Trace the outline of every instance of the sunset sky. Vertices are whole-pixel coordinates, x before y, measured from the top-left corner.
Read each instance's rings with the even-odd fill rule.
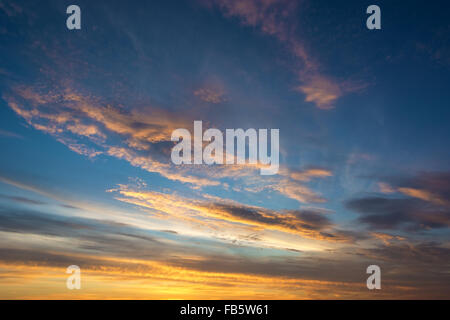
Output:
[[[406,299],[429,298],[450,299],[450,33],[448,1],[203,0],[175,1],[64,0],[26,1],[0,0],[0,299]],[[171,132],[180,127],[192,131],[194,120],[202,120],[204,128],[280,129],[280,168],[277,175],[261,175],[256,165],[174,165],[171,161]],[[382,30],[366,29],[366,8],[373,3],[381,8]],[[81,8],[81,30],[66,29],[66,8],[73,3]],[[72,264],[81,267],[81,290],[66,289],[66,268]],[[382,290],[367,290],[368,265],[380,265]]]

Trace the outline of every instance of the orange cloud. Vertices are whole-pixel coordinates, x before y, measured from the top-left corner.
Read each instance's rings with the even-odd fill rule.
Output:
[[[288,180],[282,180],[281,182],[270,186],[270,188],[277,191],[286,196],[290,198],[298,201],[302,203],[307,203],[311,202],[322,203],[327,201],[320,196],[315,192],[314,192],[309,188],[296,182]]]
[[[298,90],[305,94],[306,98],[304,99],[308,102],[314,102],[318,108],[323,109],[329,109],[333,108],[335,102],[343,93],[341,87],[335,82],[328,78],[321,76],[316,75],[304,84],[298,87]]]
[[[445,206],[449,204],[447,200],[443,199],[439,196],[427,190],[423,189],[408,187],[401,187],[395,188],[384,182],[379,182],[378,185],[381,192],[388,194],[392,193],[399,192],[410,197],[419,199],[433,203],[437,205]]]
[[[426,190],[411,188],[402,187],[397,189],[402,193],[411,197],[414,197],[422,200],[427,201],[434,203],[438,205],[448,205],[448,203],[445,199],[441,199],[441,198]]]
[[[319,71],[320,67],[319,64],[306,49],[301,39],[294,33],[296,17],[294,16],[297,9],[297,3],[293,1],[283,0],[271,0],[267,1],[249,0],[215,0],[226,16],[239,17],[244,25],[259,27],[261,31],[276,38],[281,43],[286,46],[299,61],[301,66],[295,69],[301,84],[297,89],[305,95],[305,101],[314,103],[319,109],[331,109],[339,98],[346,93],[361,89],[364,86],[358,86],[345,82],[339,82]]]
[[[180,219],[184,219],[193,222],[197,222],[202,225],[207,221],[207,226],[220,226],[223,222],[244,225],[254,230],[272,230],[300,236],[309,239],[336,241],[348,241],[350,238],[332,231],[333,226],[326,217],[324,217],[320,211],[287,211],[279,212],[255,206],[244,205],[230,200],[226,200],[218,198],[204,199],[190,199],[175,195],[150,191],[133,190],[126,186],[120,184],[119,188],[110,190],[112,192],[116,192],[122,196],[116,196],[117,200],[141,206]]]
[[[151,172],[156,172],[169,179],[199,186],[215,186],[221,183],[205,178],[188,175],[185,168],[174,169],[169,162],[163,163],[151,155],[141,156],[136,152],[140,150],[148,150],[153,143],[164,142],[169,142],[172,131],[180,127],[188,127],[192,125],[187,119],[167,111],[155,108],[148,108],[143,111],[132,110],[128,112],[115,107],[102,105],[91,98],[86,97],[67,89],[62,93],[41,94],[29,88],[20,87],[15,90],[16,96],[9,95],[6,98],[10,107],[36,129],[56,136],[57,140],[66,145],[73,151],[91,158],[104,153],[128,161],[132,165]],[[111,146],[106,141],[109,134],[118,134],[124,138],[119,143],[124,142],[129,146]],[[89,147],[73,138],[69,138],[64,135],[68,132],[87,138],[97,146]],[[18,100],[24,101],[20,104]]]
[[[170,180],[191,184],[193,188],[208,186],[228,186],[219,180],[225,178],[243,181],[244,190],[252,192],[255,188],[250,185],[255,184],[258,190],[273,190],[300,202],[323,202],[324,199],[304,185],[299,184],[298,181],[307,182],[314,178],[322,178],[332,175],[329,171],[322,169],[309,169],[303,172],[281,169],[278,177],[261,179],[257,170],[264,166],[260,164],[252,164],[224,166],[173,166],[169,159],[170,137],[173,130],[180,127],[188,128],[193,125],[188,116],[154,108],[139,110],[132,109],[128,110],[100,103],[97,99],[79,94],[68,88],[43,94],[29,87],[18,87],[10,94],[5,96],[9,106],[30,125],[37,129],[51,134],[73,151],[91,158],[102,154],[125,160],[134,166],[150,172],[155,172]],[[154,145],[167,143],[155,151]],[[93,144],[88,145],[86,139]],[[68,137],[69,132],[72,136]],[[112,140],[113,135],[116,139]]]
[[[289,177],[294,180],[303,181],[309,181],[313,178],[322,177],[327,177],[332,176],[332,172],[326,169],[316,168],[311,168],[304,171],[290,171],[289,173]]]
[[[218,104],[225,101],[224,94],[222,90],[216,90],[209,88],[201,88],[194,91],[194,95],[198,97],[202,100],[209,103]]]
[[[388,235],[390,234],[376,232],[372,232],[371,235],[375,238],[381,240],[386,246],[390,245],[390,240],[401,240],[399,241],[407,240],[403,237],[399,236]]]
[[[395,193],[396,191],[393,187],[388,184],[383,182],[379,182],[378,185],[379,188],[381,192],[386,194]]]

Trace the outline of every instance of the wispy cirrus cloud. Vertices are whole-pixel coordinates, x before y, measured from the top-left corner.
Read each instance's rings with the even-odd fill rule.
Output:
[[[18,87],[12,94],[5,96],[9,106],[30,125],[36,129],[55,136],[58,141],[66,145],[74,152],[93,158],[101,154],[105,154],[128,161],[134,166],[139,167],[150,172],[156,172],[169,179],[200,186],[211,185],[216,185],[220,183],[210,179],[192,176],[186,172],[187,168],[183,170],[177,170],[170,164],[169,149],[172,144],[170,140],[171,134],[176,128],[192,126],[192,122],[187,118],[181,115],[156,108],[148,108],[144,111],[133,110],[129,111],[108,105],[104,105],[90,98],[66,89],[62,91],[42,94],[29,87]],[[167,143],[162,149],[157,149],[161,143]],[[119,139],[113,137],[118,135]]]
[[[172,131],[177,128],[188,128],[192,126],[194,115],[186,115],[190,112],[172,112],[153,107],[141,109],[126,109],[103,103],[98,99],[80,94],[69,88],[42,93],[34,88],[21,86],[14,89],[4,96],[10,108],[25,120],[28,124],[36,129],[50,134],[73,151],[92,159],[100,155],[106,155],[125,160],[134,166],[150,172],[155,172],[170,180],[190,184],[196,187],[224,185],[223,179],[240,180],[244,190],[252,192],[259,190],[270,190],[303,203],[314,202],[325,202],[326,200],[306,185],[311,180],[329,177],[333,174],[325,169],[312,167],[303,171],[281,168],[278,176],[264,179],[257,173],[261,165],[250,164],[226,166],[205,166],[197,167],[181,166],[175,167],[170,161],[170,149],[173,144],[170,139]]]
[[[309,182],[314,179],[323,179],[333,175],[330,170],[323,168],[315,168],[313,167],[302,170],[282,167],[279,172],[279,177],[275,179],[266,179],[262,181],[257,180],[252,183],[250,179],[246,181],[252,185],[245,186],[245,190],[251,192],[274,191],[279,193],[288,198],[293,199],[301,203],[322,203],[328,201],[324,197],[317,192],[311,189],[307,184]]]
[[[319,109],[332,109],[340,97],[347,93],[362,89],[365,85],[360,85],[353,84],[347,81],[339,81],[324,73],[320,64],[306,48],[304,41],[296,32],[298,25],[296,19],[298,10],[301,10],[299,2],[284,0],[270,0],[266,1],[250,0],[216,0],[214,3],[223,11],[225,16],[232,17],[238,17],[242,24],[258,28],[264,33],[274,37],[283,45],[284,45],[297,60],[300,65],[292,67],[297,75],[300,83],[295,89],[305,95],[305,101],[314,103]]]
[[[16,133],[4,130],[1,130],[0,128],[0,136],[14,138],[22,139],[24,138],[20,135]]]

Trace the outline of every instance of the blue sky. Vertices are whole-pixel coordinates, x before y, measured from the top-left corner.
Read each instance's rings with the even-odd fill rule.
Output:
[[[0,297],[94,298],[119,297],[152,298],[257,298],[448,297],[448,280],[450,207],[449,122],[450,42],[446,1],[377,2],[382,12],[382,30],[368,30],[365,26],[367,1],[197,1],[77,1],[82,13],[82,30],[69,31],[65,25],[67,1],[0,1],[0,203],[1,273],[9,280],[0,286]],[[194,120],[202,120],[205,128],[280,128],[280,172],[273,176],[261,176],[258,169],[249,165],[217,166],[175,166],[170,162],[171,132],[178,128],[192,129]],[[88,288],[82,293],[68,292],[57,284],[58,272],[71,264],[79,265],[89,275]],[[385,273],[386,288],[375,297],[365,287],[365,267],[377,263]],[[46,278],[36,278],[36,272],[46,273]]]

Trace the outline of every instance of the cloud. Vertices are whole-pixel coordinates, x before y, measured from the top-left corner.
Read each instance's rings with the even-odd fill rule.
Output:
[[[303,185],[291,180],[286,179],[268,187],[268,188],[279,192],[285,196],[292,199],[296,200],[302,203],[310,203],[312,202],[317,203],[321,203],[326,202],[326,199],[322,197],[315,192],[309,188]]]
[[[298,233],[305,235],[310,231],[318,231],[326,229],[332,226],[330,220],[319,211],[296,210],[283,212],[277,212],[260,208],[231,203],[212,203],[207,205],[201,205],[209,214],[229,221],[259,226],[266,228],[273,228],[280,231]]]
[[[378,184],[382,193],[394,193],[398,192],[410,197],[416,198],[442,206],[449,206],[450,192],[450,173],[446,172],[423,172],[413,177],[407,178],[403,177],[387,178],[390,183],[380,182]]]
[[[391,244],[391,241],[402,241],[406,239],[404,237],[387,234],[386,233],[372,232],[371,235],[375,238],[380,240],[387,246]]]
[[[417,189],[413,188],[398,188],[398,190],[402,193],[411,197],[413,197],[426,201],[434,203],[438,205],[444,205],[448,204],[447,200],[442,199],[438,196],[437,196],[426,190]]]
[[[424,201],[416,199],[410,199],[374,197],[364,197],[366,198],[353,199],[346,202],[346,207],[360,214],[359,221],[368,225],[374,229],[402,229],[410,231],[426,230],[438,228],[448,228],[450,225],[450,210],[430,205]]]
[[[172,131],[180,127],[186,127],[192,123],[176,113],[153,107],[144,108],[144,110],[133,109],[129,110],[100,103],[93,98],[74,92],[71,88],[54,89],[46,93],[37,92],[31,87],[16,87],[12,94],[5,97],[11,108],[31,125],[40,130],[44,130],[50,133],[60,133],[64,131],[69,131],[77,135],[102,140],[106,139],[105,130],[114,133],[126,136],[131,144],[146,144],[164,141],[169,141]]]
[[[191,116],[187,116],[188,112],[178,113],[151,107],[130,110],[101,103],[99,99],[77,93],[70,88],[56,89],[44,93],[31,87],[21,86],[4,95],[10,107],[30,125],[36,129],[50,134],[73,151],[92,159],[100,155],[106,155],[125,160],[134,166],[150,172],[155,172],[170,180],[190,184],[195,188],[222,185],[221,179],[228,178],[235,180],[241,180],[245,190],[251,192],[254,188],[247,184],[257,180],[257,190],[272,190],[303,203],[308,202],[325,202],[323,198],[303,184],[315,178],[323,178],[333,175],[327,169],[310,167],[304,171],[283,169],[275,180],[267,178],[263,179],[258,175],[258,169],[263,166],[250,164],[226,166],[174,166],[170,161],[170,149],[173,144],[170,139],[172,131],[176,128],[188,128],[192,126]]]
[[[258,181],[254,182],[255,186],[247,186],[244,190],[252,192],[261,192],[265,190],[272,190],[278,192],[284,196],[302,203],[321,203],[326,202],[326,199],[316,192],[312,190],[305,184],[314,179],[325,178],[333,175],[329,169],[311,167],[304,170],[293,169],[282,167],[279,171],[279,178],[270,180],[266,179],[262,181]],[[251,180],[248,179],[245,181],[250,184]]]
[[[434,265],[438,264],[444,268],[450,264],[450,249],[449,247],[437,242],[427,242],[409,243],[401,242],[394,245],[387,245],[361,250],[366,252],[376,260],[394,263],[401,265],[411,266],[413,265],[422,267]],[[441,270],[442,275],[444,279],[444,273]]]
[[[294,69],[298,76],[300,84],[296,89],[305,95],[305,101],[314,103],[318,108],[326,110],[331,109],[335,106],[337,100],[346,93],[360,90],[363,86],[343,81],[337,81],[331,77],[325,75],[321,70],[320,64],[313,58],[311,53],[307,50],[303,39],[294,32],[298,27],[297,15],[298,9],[298,3],[294,1],[284,0],[267,0],[263,1],[253,0],[216,0],[215,2],[219,8],[223,11],[225,16],[232,17],[239,17],[242,24],[259,28],[264,33],[275,37],[279,42],[285,46],[298,61],[300,66],[295,66]]]
[[[66,145],[74,152],[93,158],[104,153],[127,161],[134,166],[139,167],[150,172],[157,172],[168,179],[200,186],[215,186],[221,183],[202,177],[196,177],[187,173],[188,169],[171,166],[168,150],[172,144],[170,139],[172,131],[180,127],[188,128],[193,125],[188,119],[178,114],[155,108],[148,108],[139,111],[134,109],[128,111],[108,105],[103,105],[91,98],[75,93],[69,89],[65,89],[60,92],[55,91],[45,94],[39,93],[29,87],[20,87],[15,89],[13,94],[4,96],[9,106],[29,124],[36,129],[50,134],[56,137],[58,141]],[[114,135],[118,135],[119,139],[114,139]],[[145,156],[139,153],[145,151]],[[88,140],[81,143],[83,138]],[[165,162],[160,161],[164,158]]]
[[[87,220],[72,218],[74,219],[67,220],[60,216],[40,213],[35,211],[21,210],[2,206],[0,209],[0,215],[2,222],[0,226],[0,230],[3,231],[25,233],[36,233],[44,235],[58,235],[66,237],[76,234],[82,229],[86,229],[90,228],[89,224],[81,222]]]
[[[1,219],[0,228],[3,246],[11,249],[22,244],[28,238],[35,239],[35,243],[30,244],[29,248],[35,247],[41,250],[51,246],[51,242],[66,244],[77,242],[68,251],[80,254],[97,253],[101,255],[124,255],[130,258],[155,258],[162,257],[164,251],[170,247],[173,254],[183,251],[182,247],[175,243],[169,245],[159,231],[134,227],[130,225],[109,220],[96,219],[77,216],[65,216],[33,210],[24,210],[11,207],[0,206],[0,215]],[[14,233],[21,235],[22,241],[8,240],[9,236]]]
[[[20,196],[16,196],[6,195],[0,194],[0,198],[1,198],[17,202],[26,204],[37,205],[42,205],[46,203],[40,201],[24,197]]]
[[[380,182],[378,184],[379,189],[381,193],[388,194],[395,193],[396,191],[395,189],[391,187],[388,183]]]
[[[391,232],[370,232],[370,238],[366,239],[359,233],[340,229],[348,217],[333,200],[329,205],[337,212],[298,206],[298,210],[265,209],[264,204],[277,208],[289,202],[283,196],[305,203],[326,201],[325,197],[310,186],[319,181],[338,180],[329,169],[312,167],[301,170],[284,168],[277,176],[262,178],[256,174],[257,166],[211,166],[173,167],[170,162],[170,134],[175,127],[189,128],[194,118],[206,109],[190,109],[190,104],[217,104],[226,100],[226,91],[207,84],[189,89],[188,102],[178,88],[184,88],[193,68],[223,70],[224,64],[219,61],[213,66],[195,52],[183,52],[183,60],[194,63],[174,63],[179,45],[146,50],[153,45],[126,28],[112,28],[109,41],[99,43],[104,50],[95,50],[87,37],[54,37],[39,40],[38,29],[26,34],[21,26],[17,25],[18,40],[32,39],[33,45],[11,53],[20,55],[27,78],[21,78],[20,72],[9,72],[8,83],[29,83],[37,77],[45,81],[14,88],[4,96],[10,108],[32,128],[49,134],[75,152],[93,159],[110,157],[123,160],[113,168],[134,167],[159,174],[170,181],[144,173],[151,186],[160,192],[120,186],[111,193],[121,204],[89,210],[94,204],[62,205],[75,210],[66,210],[50,201],[36,211],[17,209],[23,204],[40,205],[40,201],[13,193],[0,196],[10,207],[0,207],[0,297],[68,297],[64,284],[66,266],[76,263],[82,267],[85,297],[200,298],[372,298],[365,285],[367,264],[379,263],[383,271],[383,289],[376,297],[411,298],[448,297],[449,243],[413,243]],[[313,105],[323,109],[331,109],[343,95],[356,89],[340,79],[327,75],[304,39],[295,34],[298,2],[263,0],[259,1],[216,1],[227,16],[276,39],[294,56],[294,65],[289,65],[299,80],[293,87]],[[443,238],[448,224],[448,183],[443,173],[405,179],[387,179],[381,187],[383,201],[361,201],[352,203],[361,219],[367,218],[366,225],[404,230],[440,229]],[[28,186],[0,177],[0,181],[20,188],[62,201],[57,189],[55,193],[36,186]],[[125,16],[115,16],[108,8],[105,17],[119,25]],[[269,191],[256,195],[237,193],[251,189]],[[215,54],[215,43],[206,43],[207,55]],[[0,5],[19,15],[12,5],[0,0]],[[185,187],[220,186],[199,191]],[[117,51],[109,49],[116,44],[117,39],[123,44]],[[117,59],[125,57],[130,64],[117,64]],[[156,101],[165,101],[165,109],[152,104]],[[232,194],[240,202],[224,199]],[[263,112],[251,121],[265,118]],[[226,120],[226,107],[220,120]],[[75,86],[85,86],[85,92]]]
[[[1,221],[0,228],[0,236],[2,240],[0,263],[65,267],[76,262],[85,270],[106,270],[110,267],[119,266],[123,271],[132,272],[148,268],[149,272],[155,267],[160,274],[155,274],[156,277],[171,277],[156,266],[163,262],[162,268],[181,268],[213,273],[227,273],[256,274],[264,276],[298,277],[302,274],[294,268],[288,271],[289,267],[280,262],[276,262],[271,266],[264,267],[266,261],[252,258],[236,257],[224,253],[229,244],[213,242],[210,250],[207,242],[198,240],[192,244],[178,234],[171,231],[168,235],[171,240],[161,236],[161,231],[140,229],[124,224],[111,221],[72,216],[63,216],[35,211],[1,207],[0,212]],[[296,212],[292,214],[314,229],[323,229],[328,223],[322,219],[314,216],[316,212]],[[230,211],[237,216],[244,214],[241,210],[238,214],[236,207],[216,209]],[[13,236],[16,232],[21,238],[20,242]],[[248,264],[241,264],[238,260],[246,259]],[[23,250],[23,244],[28,242],[27,250]],[[229,267],[223,267],[226,260]],[[140,268],[135,270],[135,266]]]
[[[42,279],[55,282],[55,273],[63,273],[66,267],[76,261],[81,268],[85,278],[91,285],[82,289],[91,297],[101,298],[114,296],[119,292],[111,290],[111,286],[120,286],[123,297],[152,297],[156,299],[179,298],[219,298],[225,296],[229,298],[268,298],[275,299],[280,297],[293,298],[344,298],[353,299],[370,298],[365,283],[365,266],[376,259],[383,269],[391,270],[383,276],[383,289],[378,298],[445,298],[448,294],[448,276],[445,268],[448,264],[448,250],[436,244],[419,244],[412,247],[380,247],[359,252],[359,260],[354,260],[355,256],[346,256],[347,260],[339,258],[339,254],[325,256],[281,257],[272,256],[263,258],[222,254],[214,254],[207,256],[184,255],[168,257],[164,260],[134,259],[126,259],[122,256],[93,255],[58,252],[47,250],[8,249],[0,248],[0,265],[3,271],[0,287],[6,283],[9,288],[17,288],[14,297],[21,296],[20,285],[27,281],[27,290],[37,281],[40,298],[47,297],[46,292],[56,293],[54,298],[63,296],[63,292],[56,291]],[[396,254],[406,259],[398,265],[391,258]],[[7,281],[14,276],[14,282]],[[29,280],[36,276],[34,283]],[[361,259],[361,254],[369,256]]]
[[[343,95],[342,88],[335,82],[329,79],[322,76],[313,76],[311,80],[304,84],[299,86],[298,89],[300,91],[306,96],[305,101],[315,103],[318,108],[323,109],[332,109],[336,100]]]
[[[369,196],[357,199],[352,199],[346,202],[346,207],[361,214],[359,220],[364,223],[375,229],[401,229],[410,231],[427,230],[442,228],[448,228],[450,225],[450,174],[447,172],[423,172],[410,177],[393,177],[383,178],[386,182],[379,182],[378,185],[382,193],[389,195],[389,197]],[[407,197],[395,197],[396,193]]]
[[[194,95],[198,97],[203,101],[214,104],[218,104],[223,102],[226,101],[224,94],[222,90],[215,90],[211,88],[201,88],[194,91]]]
[[[327,169],[321,168],[309,168],[303,171],[299,170],[290,170],[288,174],[290,178],[294,180],[307,182],[314,178],[328,177],[333,175],[331,171]]]
[[[302,203],[307,203],[314,202],[318,203],[327,201],[324,198],[303,184],[312,180],[312,179],[323,178],[329,177],[333,175],[331,171],[323,168],[309,168],[305,170],[283,170],[282,174],[288,178],[284,179],[279,183],[273,186],[273,189],[278,191],[289,198],[294,199]]]
[[[30,191],[43,196],[53,199],[59,200],[57,194],[57,192],[51,191],[52,192],[46,191],[41,187],[36,186],[34,185],[23,183],[19,181],[5,177],[0,175],[0,182],[13,186],[22,190]]]
[[[57,142],[58,141],[65,145],[71,150],[81,155],[86,156],[90,158],[94,158],[99,155],[103,154],[103,152],[89,147],[84,144],[80,143],[78,143],[73,139],[67,138],[63,137],[65,138],[57,138]]]
[[[168,179],[196,185],[197,186],[216,186],[220,185],[220,182],[205,178],[198,177],[187,174],[186,169],[175,170],[170,164],[159,162],[149,155],[150,156],[139,156],[136,152],[126,148],[116,147],[109,147],[107,154],[120,159],[124,159],[134,166],[139,167],[150,172],[157,172]]]
[[[445,297],[447,270],[449,259],[449,249],[437,243],[425,243],[357,248],[351,247],[315,253],[295,252],[283,256],[273,255],[273,249],[259,249],[258,254],[247,254],[252,248],[214,242],[209,245],[203,240],[189,241],[177,234],[169,233],[171,240],[163,238],[157,232],[133,227],[111,221],[70,216],[62,216],[40,212],[2,207],[0,211],[0,236],[3,242],[0,248],[1,286],[14,288],[35,275],[41,281],[47,273],[53,273],[48,279],[54,281],[55,273],[63,272],[67,266],[75,263],[81,267],[86,281],[98,288],[120,282],[123,288],[120,292],[129,297],[133,290],[137,297],[145,297],[145,293],[138,290],[149,285],[157,291],[155,298],[176,297],[175,292],[159,289],[162,281],[183,290],[181,297],[198,297],[202,291],[209,292],[209,297],[221,287],[222,292],[236,298],[234,287],[239,287],[242,297],[253,298],[267,291],[280,297],[327,297],[325,292],[331,292],[345,298],[361,298],[365,292],[365,267],[374,260],[385,270],[391,270],[383,278],[386,297]],[[315,211],[291,211],[277,217],[258,208],[227,203],[210,202],[210,211],[223,212],[236,218],[266,224],[288,224],[295,221],[312,230],[325,230],[330,224],[329,220]],[[39,297],[45,297],[47,284],[39,282]],[[111,292],[105,289],[95,292],[95,297],[111,296]],[[92,285],[83,289],[92,293]],[[176,199],[164,198],[166,203]],[[14,282],[8,282],[14,274]]]
[[[2,130],[0,128],[0,136],[15,138],[23,139],[24,138],[20,135],[13,132]]]
[[[15,274],[14,282],[7,285],[14,288],[18,285],[15,296],[33,297],[33,292],[22,293],[19,288],[22,283],[28,280],[28,288],[35,283],[29,281],[37,272],[39,276],[34,282],[39,282],[39,298],[48,298],[47,292],[54,293],[54,298],[64,296],[67,290],[60,293],[43,280],[54,281],[54,274],[58,272],[64,273],[66,267],[76,261],[82,269],[84,280],[92,285],[84,287],[83,291],[91,298],[117,297],[117,291],[111,291],[111,286],[121,287],[120,293],[125,297],[150,297],[154,299],[183,298],[208,298],[217,297],[242,298],[261,297],[272,298],[283,296],[292,298],[302,296],[320,296],[322,291],[332,292],[331,288],[339,288],[340,294],[350,294],[361,287],[359,283],[336,280],[316,280],[298,275],[301,269],[293,261],[287,264],[284,260],[272,262],[255,261],[224,256],[211,257],[207,259],[196,257],[188,257],[172,258],[167,261],[151,261],[143,259],[125,260],[111,256],[100,257],[91,255],[69,255],[61,252],[57,253],[19,249],[6,250],[0,249],[1,268]],[[4,273],[0,288],[11,276]],[[348,274],[350,269],[344,268]]]
[[[356,238],[354,234],[336,230],[334,225],[322,211],[313,209],[303,210],[289,210],[277,211],[255,206],[244,205],[234,201],[212,197],[208,199],[189,199],[178,195],[148,191],[136,190],[120,184],[118,188],[109,191],[120,194],[115,199],[150,209],[161,218],[168,217],[178,220],[184,220],[208,228],[218,228],[224,230],[231,230],[240,225],[246,226],[249,230],[271,230],[299,236],[309,239],[332,241],[349,241]]]

